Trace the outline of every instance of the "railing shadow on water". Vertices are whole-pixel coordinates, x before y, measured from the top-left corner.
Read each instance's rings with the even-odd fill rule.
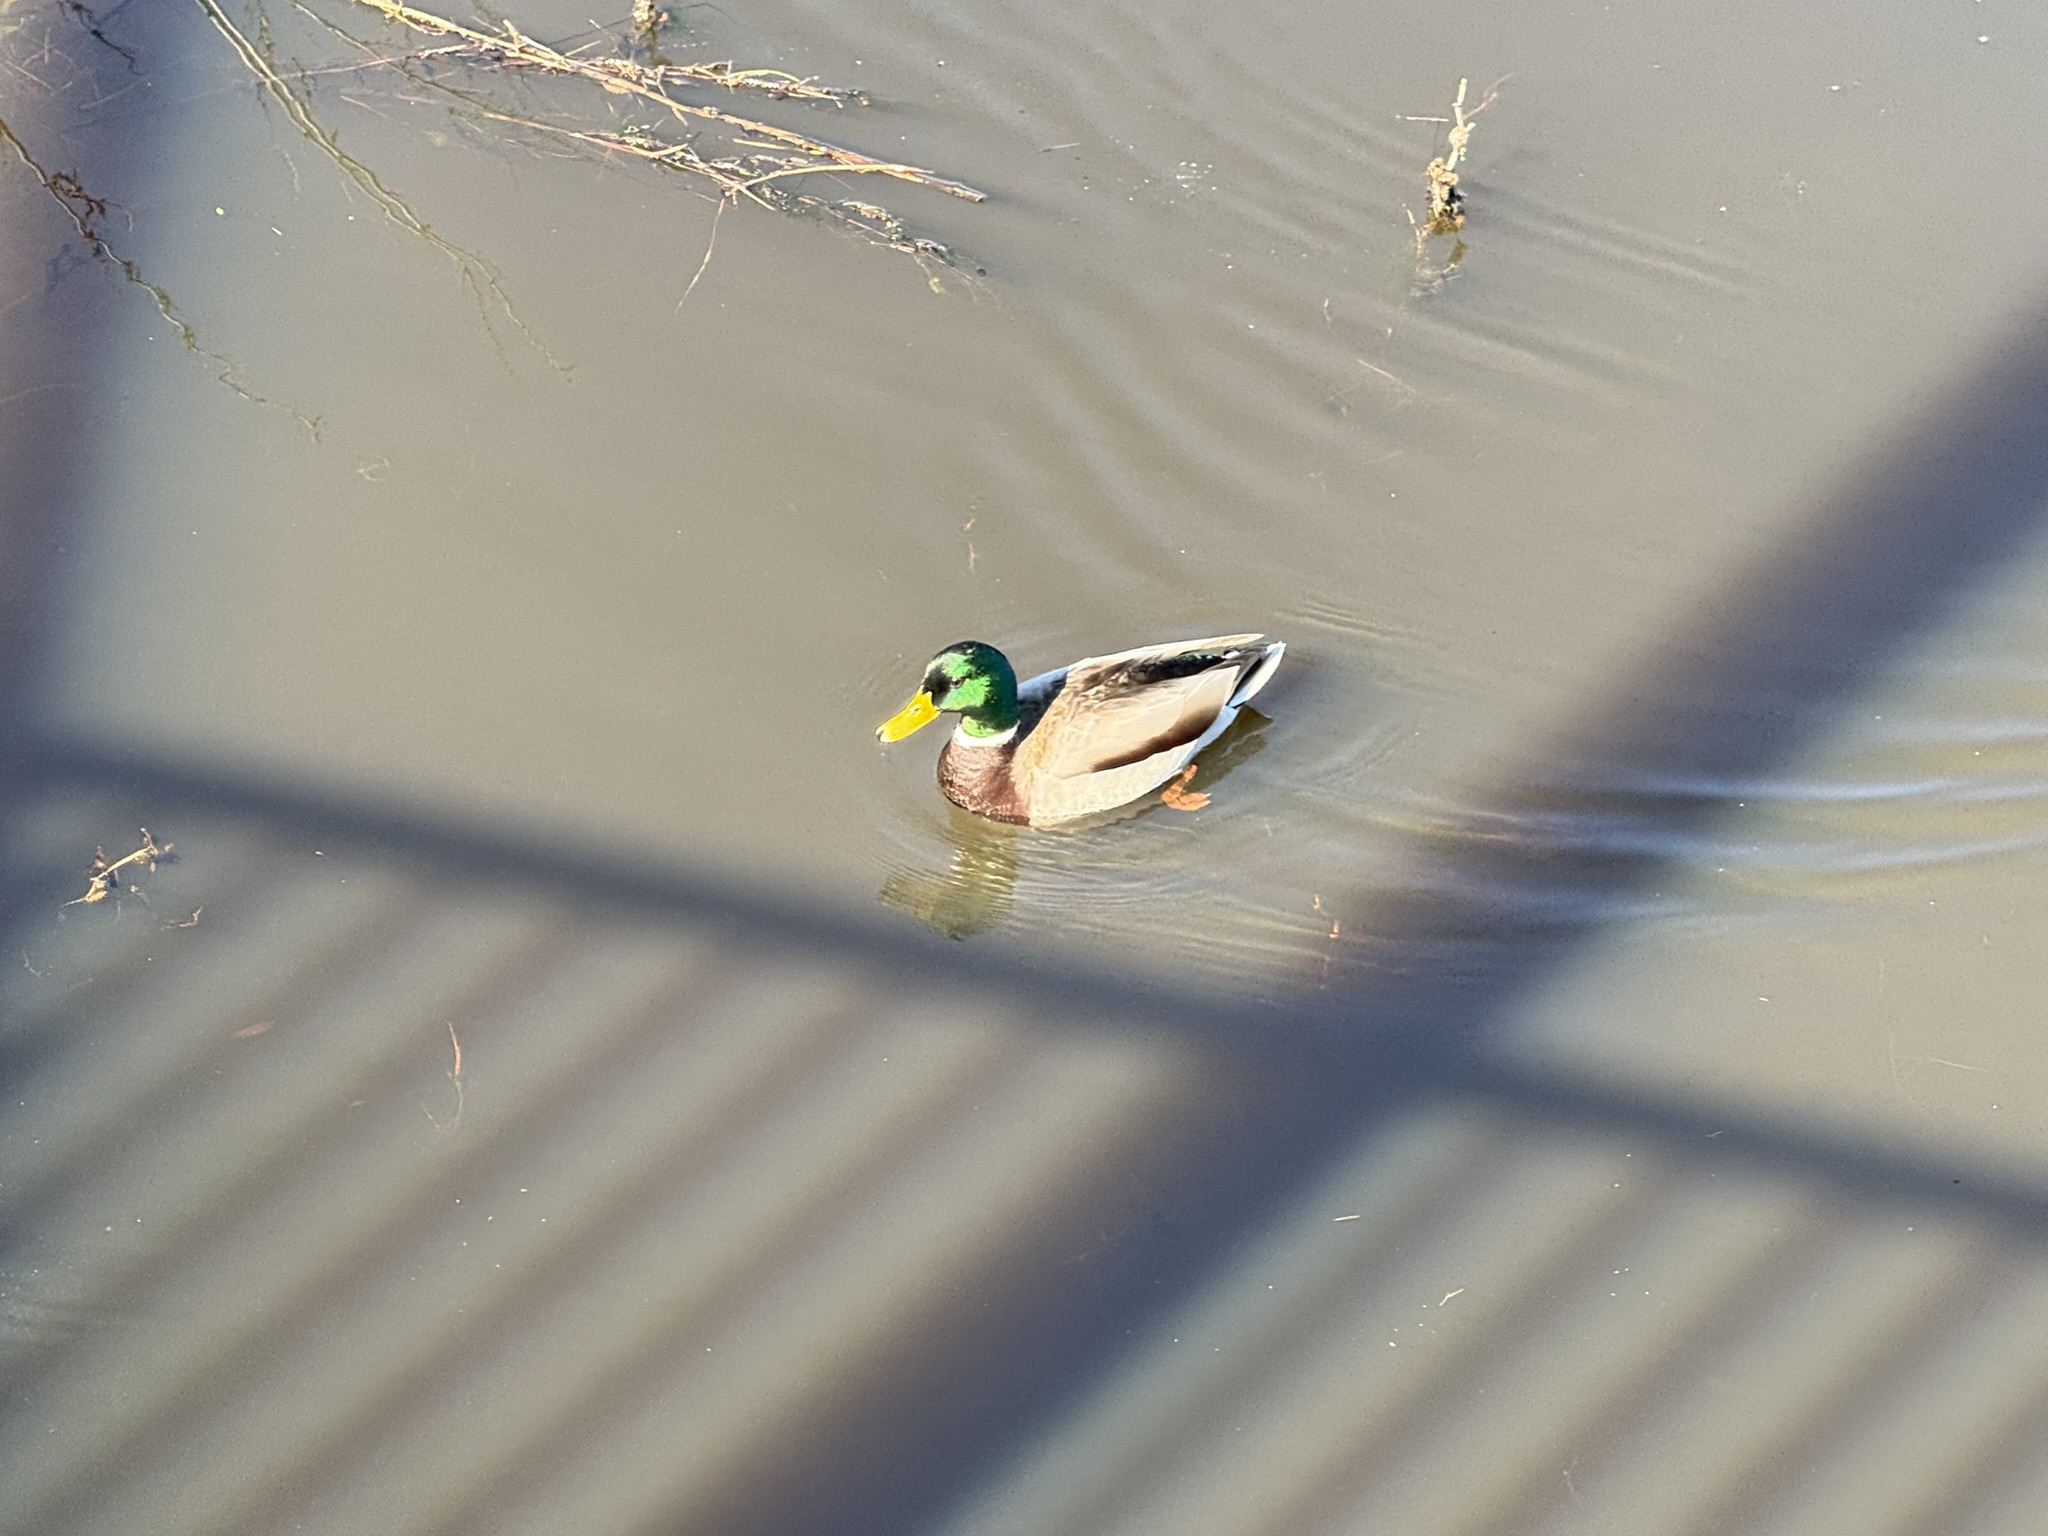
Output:
[[[644,865],[293,786],[35,734],[25,689],[13,698],[5,781],[9,802],[83,786],[463,872],[469,881],[541,890],[600,921],[630,889],[634,914],[721,936],[738,953],[826,958],[876,982],[915,973],[927,987],[1003,997],[1044,1028],[1167,1034],[1197,1046],[1229,1082],[1226,1114],[1193,1105],[1147,1155],[1153,1202],[1183,1217],[1129,1239],[1117,1267],[1062,1269],[1075,1235],[1062,1220],[1019,1234],[962,1294],[928,1308],[881,1372],[822,1402],[775,1452],[725,1468],[721,1530],[782,1532],[930,1530],[1113,1366],[1129,1338],[1197,1293],[1225,1254],[1375,1128],[1434,1104],[1481,1102],[1528,1126],[1628,1134],[1686,1166],[1759,1169],[1812,1182],[1843,1202],[1948,1213],[2035,1252],[2048,1234],[2048,1190],[2028,1180],[1665,1093],[1602,1085],[1498,1051],[1498,1021],[1666,867],[1657,853],[1618,854],[1567,835],[1577,817],[1612,819],[1616,784],[1737,782],[1778,766],[1822,736],[1861,688],[2039,533],[2048,497],[2048,326],[2032,325],[1936,409],[1886,442],[1859,474],[1735,578],[1663,657],[1609,688],[1522,779],[1542,786],[1475,798],[1488,835],[1418,840],[1408,857],[1429,870],[1428,895],[1362,888],[1349,902],[1374,951],[1341,995],[1256,1009],[1139,981],[928,941],[883,916],[811,908],[662,863]],[[1728,807],[1706,795],[1630,797],[1638,849],[1672,845]],[[1455,949],[1488,957],[1447,980],[1431,960]]]

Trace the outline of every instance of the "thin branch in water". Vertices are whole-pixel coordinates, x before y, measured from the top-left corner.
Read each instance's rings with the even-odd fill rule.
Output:
[[[317,441],[321,432],[318,420],[285,403],[254,392],[242,381],[240,366],[227,357],[205,346],[165,289],[147,277],[133,260],[115,251],[99,225],[111,209],[108,201],[92,194],[74,172],[46,170],[4,119],[0,119],[0,136],[64,212],[91,253],[113,265],[129,283],[148,294],[185,349],[219,366],[218,382],[246,401],[288,413]]]
[[[783,128],[670,96],[663,87],[674,82],[716,83],[735,90],[747,87],[765,89],[779,98],[818,99],[840,102],[862,99],[857,92],[819,86],[812,81],[769,70],[733,70],[729,64],[650,67],[620,56],[586,60],[564,55],[523,35],[507,20],[502,34],[485,33],[393,0],[353,0],[415,30],[456,38],[484,56],[550,73],[569,74],[588,80],[610,93],[636,95],[677,116],[713,121],[791,147],[850,169],[885,169],[886,174],[944,191],[972,202],[984,201],[987,195],[969,186],[920,167],[886,163],[851,150]]]
[[[862,164],[804,164],[788,166],[752,177],[733,190],[737,192],[746,192],[767,183],[794,176],[825,173],[830,174],[875,173],[898,177],[917,168],[895,163],[870,162]]]
[[[454,1087],[455,1097],[453,1115],[445,1122],[439,1120],[422,1105],[423,1111],[438,1132],[453,1129],[459,1122],[463,1111],[465,1094],[462,1076],[462,1049],[452,1022],[447,1025],[453,1054],[453,1063],[448,1075]]]
[[[729,204],[729,199],[721,198],[715,210],[706,249],[698,267],[689,282],[676,307],[679,312],[708,267],[714,251],[719,222],[725,209]]]
[[[494,269],[485,260],[440,236],[366,166],[345,152],[313,115],[307,104],[271,66],[266,54],[241,31],[214,0],[194,1],[298,132],[318,148],[392,221],[450,259],[490,325],[486,296],[495,301],[526,340],[558,371],[565,371],[518,314]]]
[[[117,55],[123,60],[131,74],[141,76],[139,60],[131,50],[107,36],[100,24],[98,17],[80,0],[59,0],[61,8],[72,15],[93,40]]]
[[[763,156],[718,160],[704,159],[690,142],[668,143],[636,130],[616,131],[569,128],[530,117],[479,107],[477,113],[488,119],[572,140],[590,147],[639,159],[662,168],[693,172],[714,181],[728,198],[744,197],[764,207],[819,215],[858,233],[870,241],[951,267],[958,266],[954,252],[936,241],[908,235],[900,221],[881,206],[852,199],[829,200],[804,193],[791,193],[777,187],[755,189]]]

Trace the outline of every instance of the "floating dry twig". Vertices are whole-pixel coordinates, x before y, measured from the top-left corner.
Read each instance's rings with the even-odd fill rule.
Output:
[[[866,95],[854,89],[821,85],[814,79],[766,68],[736,69],[730,61],[683,64],[643,64],[618,54],[594,57],[568,55],[526,36],[511,22],[503,21],[499,32],[484,31],[395,0],[351,0],[357,4],[416,31],[456,39],[455,47],[421,53],[420,58],[470,55],[473,59],[522,65],[550,73],[581,76],[613,92],[646,95],[667,107],[679,107],[687,114],[761,127],[771,136],[781,137],[781,131],[723,115],[712,109],[676,101],[665,94],[666,86],[685,83],[718,84],[733,91],[758,90],[777,98],[864,103]]]
[[[712,223],[704,253],[697,267],[676,306],[678,312],[694,290],[710,263],[715,247],[719,223],[728,204],[726,200],[721,200],[715,208]]]
[[[951,263],[953,253],[936,241],[910,236],[892,214],[874,204],[795,191],[784,184],[791,178],[829,172],[883,176],[979,203],[986,195],[967,184],[917,165],[883,160],[807,134],[674,95],[673,87],[715,85],[731,93],[754,92],[776,99],[851,105],[866,104],[864,93],[771,69],[738,69],[729,61],[702,63],[643,62],[627,56],[567,54],[529,37],[510,21],[499,21],[496,31],[457,22],[396,0],[349,0],[353,4],[422,35],[450,41],[397,60],[380,57],[378,62],[408,66],[452,60],[478,67],[510,67],[585,81],[611,95],[638,98],[680,123],[713,123],[749,154],[705,154],[692,140],[664,140],[649,129],[569,127],[465,98],[469,108],[488,120],[518,126],[706,178],[727,198],[826,217],[882,245]],[[651,36],[649,10],[636,7],[633,25],[644,36]]]
[[[153,873],[160,862],[170,857],[174,846],[170,843],[157,844],[146,827],[140,829],[141,846],[117,860],[108,861],[103,847],[98,849],[87,869],[88,886],[84,894],[63,905],[96,904],[118,894],[122,887],[120,871],[134,865]],[[126,890],[141,899],[142,894],[138,885],[129,882]]]

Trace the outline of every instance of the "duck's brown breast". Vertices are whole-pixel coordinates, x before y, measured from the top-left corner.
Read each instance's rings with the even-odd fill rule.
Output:
[[[985,747],[963,746],[957,738],[949,740],[938,762],[938,782],[945,797],[968,810],[998,821],[1028,823],[1030,813],[1011,775],[1013,743]]]

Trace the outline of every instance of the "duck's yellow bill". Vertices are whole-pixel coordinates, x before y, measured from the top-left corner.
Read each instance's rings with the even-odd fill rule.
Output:
[[[898,712],[878,727],[876,734],[883,743],[890,743],[903,739],[937,718],[939,713],[929,692],[921,690]]]

